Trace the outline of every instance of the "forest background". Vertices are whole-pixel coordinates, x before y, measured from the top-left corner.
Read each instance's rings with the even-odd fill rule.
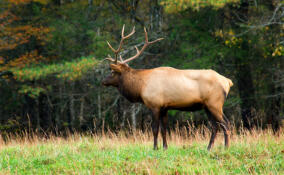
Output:
[[[108,40],[113,46],[119,44],[122,25],[126,23],[126,33],[130,32],[133,26],[137,28],[134,36],[126,42],[122,53],[125,58],[135,54],[135,45],[140,46],[144,43],[143,27],[147,27],[150,40],[162,37],[165,39],[148,48],[145,53],[129,65],[135,68],[151,68],[161,66],[170,66],[181,69],[213,69],[231,79],[234,83],[224,107],[224,111],[227,117],[236,128],[263,128],[272,127],[275,132],[279,130],[284,118],[284,56],[284,0],[278,0],[98,0],[0,0],[0,133],[4,136],[10,133],[29,131],[61,133],[67,131],[98,132],[106,130],[117,131],[133,131],[138,129],[144,131],[151,127],[151,112],[141,104],[131,104],[118,93],[116,89],[103,87],[100,82],[109,72],[108,62],[103,60],[108,54],[112,54],[106,43]],[[198,127],[202,125],[208,126],[207,117],[203,111],[193,113],[176,111],[169,111],[169,129]]]

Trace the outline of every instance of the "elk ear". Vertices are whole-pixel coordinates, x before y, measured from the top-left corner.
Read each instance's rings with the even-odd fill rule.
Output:
[[[121,67],[121,66],[114,64],[110,64],[110,68],[114,71],[120,73],[122,72]]]

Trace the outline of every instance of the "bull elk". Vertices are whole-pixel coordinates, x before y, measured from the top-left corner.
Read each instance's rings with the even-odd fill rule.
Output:
[[[135,34],[135,28],[133,28],[132,32],[126,36],[124,36],[124,25],[122,29],[121,40],[118,49],[114,49],[107,41],[108,45],[115,55],[115,59],[111,57],[105,58],[111,62],[110,66],[111,72],[102,82],[103,85],[116,87],[121,94],[131,102],[139,102],[145,104],[153,113],[152,128],[154,139],[154,149],[157,149],[157,139],[160,122],[163,141],[163,148],[167,150],[166,132],[166,128],[168,120],[167,111],[171,109],[185,111],[194,111],[204,109],[206,112],[212,124],[212,133],[209,144],[207,149],[210,150],[213,144],[219,127],[221,126],[224,132],[225,147],[229,147],[229,136],[228,121],[224,116],[222,107],[230,89],[233,84],[231,80],[223,76],[212,70],[181,70],[170,67],[161,67],[150,69],[134,69],[128,66],[128,62],[133,60],[142,54],[148,45],[155,43],[163,39],[162,37],[153,41],[148,41],[148,37],[146,29],[144,27],[145,35],[145,42],[141,50],[136,47],[137,54],[125,60],[119,55],[120,59],[118,62],[118,55],[121,50],[124,40]]]

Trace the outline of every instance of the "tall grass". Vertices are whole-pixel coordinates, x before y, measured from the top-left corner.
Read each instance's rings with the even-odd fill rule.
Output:
[[[49,135],[48,139],[37,134],[20,136],[11,136],[5,141],[0,138],[0,174],[108,174],[249,174],[284,174],[284,133],[280,131],[278,135],[274,135],[270,129],[264,130],[242,131],[238,134],[234,131],[231,136],[231,145],[229,149],[224,148],[224,141],[223,134],[219,133],[212,151],[208,152],[206,149],[210,137],[210,133],[206,127],[192,129],[190,136],[184,128],[171,133],[168,137],[169,147],[166,151],[162,149],[161,139],[159,139],[159,148],[158,152],[153,150],[153,138],[150,131],[143,133],[140,131],[135,131],[131,134],[124,132],[114,133],[109,131],[105,133],[97,134],[86,134],[84,135],[77,133],[64,137]]]

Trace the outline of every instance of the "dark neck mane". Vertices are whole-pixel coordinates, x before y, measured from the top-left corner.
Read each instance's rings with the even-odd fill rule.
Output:
[[[130,67],[130,69],[122,73],[121,78],[118,89],[122,95],[126,98],[131,102],[142,102],[141,95],[142,87],[144,86],[144,82],[142,78],[144,76],[139,76],[139,72],[140,73],[145,70],[141,70],[131,69]]]

